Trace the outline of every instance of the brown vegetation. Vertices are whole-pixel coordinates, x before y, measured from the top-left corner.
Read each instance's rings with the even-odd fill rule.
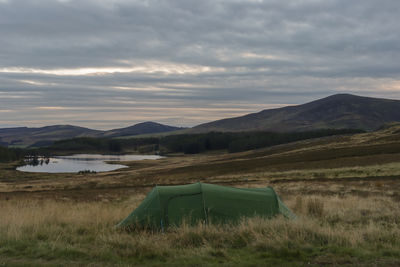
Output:
[[[254,151],[232,154],[206,154],[194,156],[177,156],[155,161],[130,162],[128,168],[116,171],[91,175],[75,174],[33,174],[16,172],[11,165],[0,165],[0,265],[85,265],[191,265],[306,265],[338,265],[399,266],[400,253],[400,149],[400,127],[396,126],[378,132],[358,135],[311,140]],[[285,202],[298,216],[298,220],[290,221],[280,218],[265,220],[256,218],[245,221],[238,225],[184,227],[163,233],[141,231],[129,233],[114,230],[113,226],[132,211],[154,184],[183,184],[198,181],[226,184],[242,187],[258,187],[272,185]]]
[[[182,227],[178,229],[171,229],[165,233],[142,231],[128,233],[114,230],[113,226],[136,206],[145,195],[140,194],[121,202],[80,202],[21,199],[17,200],[0,200],[0,212],[3,216],[0,222],[0,254],[6,264],[18,262],[44,265],[49,264],[59,264],[90,263],[97,266],[119,264],[140,265],[146,262],[152,265],[177,264],[236,264],[240,265],[284,262],[296,265],[308,263],[314,265],[327,264],[376,265],[398,265],[400,253],[400,205],[395,199],[386,197],[375,197],[365,198],[357,196],[340,197],[334,196],[326,197],[320,196],[298,195],[284,200],[299,216],[294,222],[280,217],[270,220],[257,218],[244,220],[238,225]],[[253,255],[250,259],[245,253]]]

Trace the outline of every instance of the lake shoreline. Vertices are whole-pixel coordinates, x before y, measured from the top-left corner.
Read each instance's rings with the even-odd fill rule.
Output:
[[[24,161],[28,164],[17,167],[15,170],[25,172],[48,173],[94,173],[111,171],[124,168],[128,168],[128,166],[116,163],[128,161],[147,160],[154,160],[162,158],[162,156],[154,155],[117,155],[87,154],[75,154],[67,156],[65,155],[60,156],[44,157],[28,157],[28,161]]]

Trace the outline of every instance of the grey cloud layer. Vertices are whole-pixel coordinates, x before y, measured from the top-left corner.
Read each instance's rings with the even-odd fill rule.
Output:
[[[349,92],[374,96],[399,98],[400,50],[399,18],[400,4],[399,0],[347,0],[233,1],[194,1],[190,0],[168,1],[56,1],[52,0],[32,1],[0,1],[0,71],[0,121],[0,125],[27,124],[35,114],[42,117],[48,110],[37,107],[53,106],[61,108],[50,118],[48,113],[41,124],[54,121],[62,114],[66,123],[80,123],[89,127],[91,119],[95,122],[96,112],[108,111],[114,105],[118,106],[110,117],[105,117],[101,127],[113,126],[120,121],[129,125],[129,121],[138,122],[143,118],[184,125],[191,125],[208,120],[255,111],[269,104],[291,104],[300,103],[337,92]],[[56,75],[41,73],[9,73],[10,68],[44,70],[90,68],[127,68],[153,64],[193,68],[209,67],[207,71],[184,73],[163,71],[149,72],[138,71],[84,76]],[[151,114],[139,108],[154,108]],[[214,111],[214,104],[219,104],[221,112]],[[196,114],[190,113],[188,108],[198,109]],[[168,107],[177,107],[175,112]]]

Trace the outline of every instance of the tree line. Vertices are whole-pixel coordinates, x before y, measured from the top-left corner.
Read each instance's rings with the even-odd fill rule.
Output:
[[[62,140],[54,142],[51,146],[37,150],[36,153],[46,154],[61,153],[76,153],[80,152],[91,153],[130,153],[134,152],[141,153],[158,153],[162,154],[177,153],[194,154],[216,150],[225,150],[232,153],[260,148],[308,139],[335,135],[360,133],[363,130],[345,129],[324,129],[304,132],[279,133],[273,132],[214,132],[199,134],[183,134],[160,137],[137,138],[121,139],[93,138],[87,137]]]
[[[9,148],[1,146],[0,147],[0,162],[10,162],[20,160],[25,156],[25,151],[21,149]]]
[[[291,132],[287,133],[267,132],[246,132],[228,133],[214,132],[202,134],[173,135],[165,137],[160,140],[160,145],[166,147],[168,151],[175,152],[182,152],[186,154],[194,154],[214,150],[226,150],[231,153],[244,151],[292,142],[302,140],[335,135],[359,133],[364,131],[351,129],[321,129],[323,130],[318,130],[303,132]]]

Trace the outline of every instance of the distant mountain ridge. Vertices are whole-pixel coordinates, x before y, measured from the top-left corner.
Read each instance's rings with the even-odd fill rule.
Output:
[[[135,135],[165,133],[176,131],[180,133],[204,133],[213,131],[218,132],[262,131],[279,132],[291,132],[308,131],[322,129],[346,129],[375,130],[385,124],[393,122],[400,122],[400,100],[396,100],[366,97],[347,94],[338,94],[300,105],[264,110],[257,113],[253,113],[238,117],[224,119],[203,124],[187,129],[175,127],[152,122],[144,122],[128,127],[106,131],[102,131],[69,125],[57,125],[38,128],[17,127],[0,129],[0,145],[25,146],[41,146],[48,145],[57,140],[79,137],[105,137],[109,138],[133,136]]]
[[[135,135],[148,134],[161,133],[174,131],[183,129],[184,128],[180,128],[161,124],[152,122],[144,122],[129,127],[121,128],[108,131],[102,134],[105,137],[118,137]]]
[[[95,130],[87,128],[70,125],[55,125],[36,128],[21,127],[9,128],[4,128],[0,129],[0,145],[9,146],[43,146],[48,145],[57,140],[81,137],[114,137],[131,136],[143,134],[161,133],[179,130],[184,128],[165,125],[153,122],[143,122],[129,127],[105,131]]]
[[[269,109],[239,117],[225,119],[199,125],[188,130],[188,132],[195,133],[214,131],[226,132],[233,131],[267,131],[280,132],[303,131],[328,128],[335,129],[349,128],[367,130],[374,130],[387,123],[400,121],[400,100],[395,100],[365,97],[348,94],[337,94],[325,98],[310,102],[305,104],[274,109]]]

